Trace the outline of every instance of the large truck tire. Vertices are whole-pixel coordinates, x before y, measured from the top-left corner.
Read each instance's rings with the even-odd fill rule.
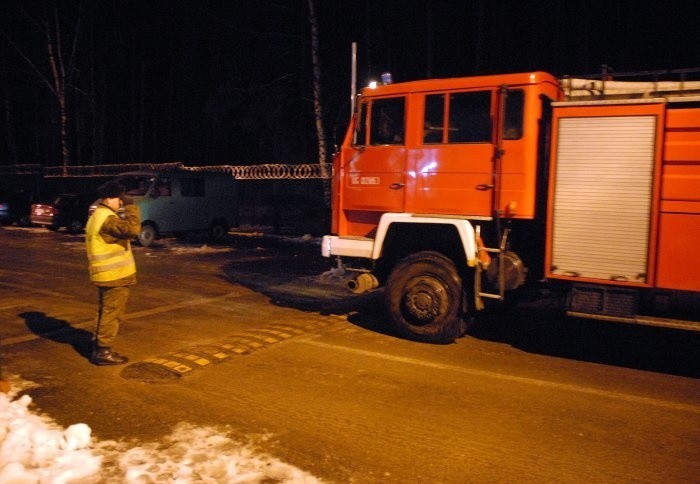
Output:
[[[437,252],[423,251],[408,256],[400,261],[392,270],[387,280],[385,290],[385,303],[387,311],[398,331],[405,337],[419,341],[442,344],[447,344],[463,334],[466,327],[461,314],[463,291],[463,283],[452,260]]]

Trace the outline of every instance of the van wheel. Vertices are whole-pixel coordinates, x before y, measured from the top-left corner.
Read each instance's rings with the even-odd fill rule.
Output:
[[[157,237],[157,232],[154,226],[150,224],[145,224],[141,226],[141,231],[138,237],[138,241],[140,245],[146,247],[150,246]]]
[[[387,311],[400,333],[410,339],[426,342],[442,344],[449,343],[464,333],[466,326],[462,318],[462,300],[464,296],[462,281],[453,262],[442,254],[430,251],[424,251],[410,255],[402,260],[393,268],[386,282],[385,303]]]
[[[212,222],[209,232],[209,237],[214,240],[219,240],[223,238],[229,231],[229,227],[225,219],[217,219]]]

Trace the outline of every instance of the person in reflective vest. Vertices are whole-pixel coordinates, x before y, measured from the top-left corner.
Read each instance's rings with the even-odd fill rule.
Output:
[[[93,347],[90,361],[96,365],[118,365],[128,362],[128,358],[112,350],[112,345],[117,336],[122,319],[126,309],[130,287],[136,283],[136,267],[131,247],[130,240],[138,236],[141,228],[140,209],[126,193],[123,186],[111,180],[98,188],[99,204],[89,218],[85,228],[87,254],[90,280],[98,289],[98,312],[93,337]],[[123,208],[123,214],[119,217],[118,212]]]

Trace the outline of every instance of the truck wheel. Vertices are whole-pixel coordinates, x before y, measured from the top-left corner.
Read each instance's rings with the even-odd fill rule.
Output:
[[[423,251],[411,255],[403,259],[393,268],[386,282],[385,295],[385,304],[388,312],[398,330],[407,338],[425,342],[447,344],[463,334],[465,326],[460,313],[462,294],[462,281],[452,261],[440,253],[429,251]]]
[[[209,235],[212,240],[219,240],[223,238],[227,234],[229,230],[229,226],[226,221],[227,220],[221,219],[217,219],[212,222],[209,232]]]
[[[138,241],[141,246],[147,247],[151,245],[157,236],[157,232],[154,226],[150,224],[145,224],[141,226],[141,231],[138,237]]]

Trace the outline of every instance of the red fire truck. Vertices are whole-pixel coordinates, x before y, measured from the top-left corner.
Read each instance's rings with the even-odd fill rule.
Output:
[[[644,73],[644,78],[558,78],[543,72],[426,80],[368,86],[361,91],[345,138],[333,161],[332,234],[322,238],[322,256],[336,258],[337,271],[352,274],[347,286],[358,293],[384,286],[384,298],[388,316],[405,337],[430,342],[448,342],[463,334],[474,313],[494,304],[508,300],[528,281],[545,281],[565,290],[565,307],[569,315],[700,330],[700,184],[700,81],[687,80],[700,69]]]

